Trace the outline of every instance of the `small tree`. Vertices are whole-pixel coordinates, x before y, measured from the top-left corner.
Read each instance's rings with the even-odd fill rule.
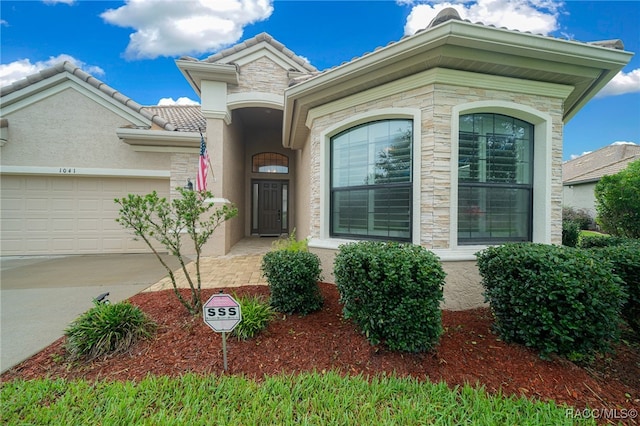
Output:
[[[628,164],[626,169],[614,175],[605,176],[596,184],[595,191],[597,216],[596,221],[604,231],[615,236],[634,238],[640,238],[640,159]]]
[[[160,198],[155,191],[144,196],[131,194],[124,198],[113,200],[120,206],[119,215],[116,221],[133,232],[135,239],[142,239],[168,272],[175,293],[179,300],[192,315],[197,315],[202,311],[201,289],[200,258],[202,249],[216,229],[225,221],[237,215],[237,207],[225,205],[217,209],[206,199],[213,198],[209,191],[196,192],[178,188],[182,198],[175,198],[171,203],[165,198]],[[162,258],[153,244],[154,239],[167,249],[169,253],[176,257],[189,285],[192,300],[187,300],[179,293],[174,272]],[[188,271],[182,254],[183,236],[191,237],[195,250],[195,263],[196,275],[195,282]]]

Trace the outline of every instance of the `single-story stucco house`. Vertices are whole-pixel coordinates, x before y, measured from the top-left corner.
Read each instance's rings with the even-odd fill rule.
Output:
[[[563,202],[565,206],[584,211],[594,218],[596,217],[595,187],[602,177],[618,173],[626,168],[629,163],[640,159],[640,145],[624,143],[622,144],[613,144],[564,162],[562,166],[563,172]]]
[[[203,60],[183,57],[175,63],[200,98],[201,107],[144,107],[67,62],[1,89],[2,255],[132,252],[145,250],[114,222],[118,210],[112,198],[155,190],[166,197],[175,197],[177,188],[195,179],[202,128],[213,167],[208,186],[217,198],[232,201],[239,209],[239,216],[224,224],[207,249],[209,254],[225,254],[240,240],[251,235],[281,235],[295,230],[322,259],[324,280],[332,281],[332,260],[340,244],[363,239],[390,240],[419,244],[439,255],[448,274],[445,289],[445,307],[456,310],[480,305],[482,299],[474,253],[488,245],[514,241],[561,243],[563,126],[628,63],[631,57],[619,40],[585,43],[514,31],[461,20],[453,9],[446,9],[425,29],[322,73],[267,34],[261,34]]]

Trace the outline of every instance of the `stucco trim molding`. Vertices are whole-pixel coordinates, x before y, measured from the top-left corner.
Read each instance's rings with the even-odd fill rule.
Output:
[[[0,166],[0,174],[25,175],[43,175],[73,177],[119,177],[142,178],[153,178],[164,179],[170,177],[170,171],[164,170],[136,169],[91,168],[89,167],[73,167],[73,164],[66,164],[60,167],[21,166],[8,166],[6,165]]]
[[[490,90],[495,90],[564,99],[574,90],[573,86],[548,83],[482,74],[472,72],[435,68],[389,83],[310,109],[306,119],[305,125],[310,128],[316,118],[326,115],[332,112],[350,108],[385,98],[391,95],[434,84],[442,84]]]
[[[172,132],[161,130],[153,130],[133,128],[120,128],[116,130],[117,136],[125,143],[131,146],[134,151],[159,152],[178,152],[195,153],[199,152],[200,143],[201,137],[199,133],[193,132]]]
[[[254,107],[264,107],[282,110],[284,106],[284,99],[282,95],[277,95],[272,93],[260,92],[244,92],[240,93],[227,94],[227,103],[228,109],[232,110],[241,108]]]

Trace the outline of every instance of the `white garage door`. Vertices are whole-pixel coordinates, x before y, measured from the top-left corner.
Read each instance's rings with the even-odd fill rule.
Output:
[[[162,197],[169,197],[169,179],[110,178],[94,177],[4,175],[0,178],[1,184],[1,251],[3,256],[14,255],[75,254],[104,253],[136,253],[149,251],[143,242],[132,240],[132,235],[114,220],[118,217],[118,206],[113,199],[125,197],[129,193],[146,194],[155,189]]]

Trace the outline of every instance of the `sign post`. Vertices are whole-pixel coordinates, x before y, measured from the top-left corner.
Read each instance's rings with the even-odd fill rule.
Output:
[[[239,303],[230,295],[221,293],[211,296],[203,306],[203,318],[205,323],[216,332],[222,332],[223,360],[224,371],[227,371],[226,333],[232,331],[242,319],[241,314],[241,308]]]

